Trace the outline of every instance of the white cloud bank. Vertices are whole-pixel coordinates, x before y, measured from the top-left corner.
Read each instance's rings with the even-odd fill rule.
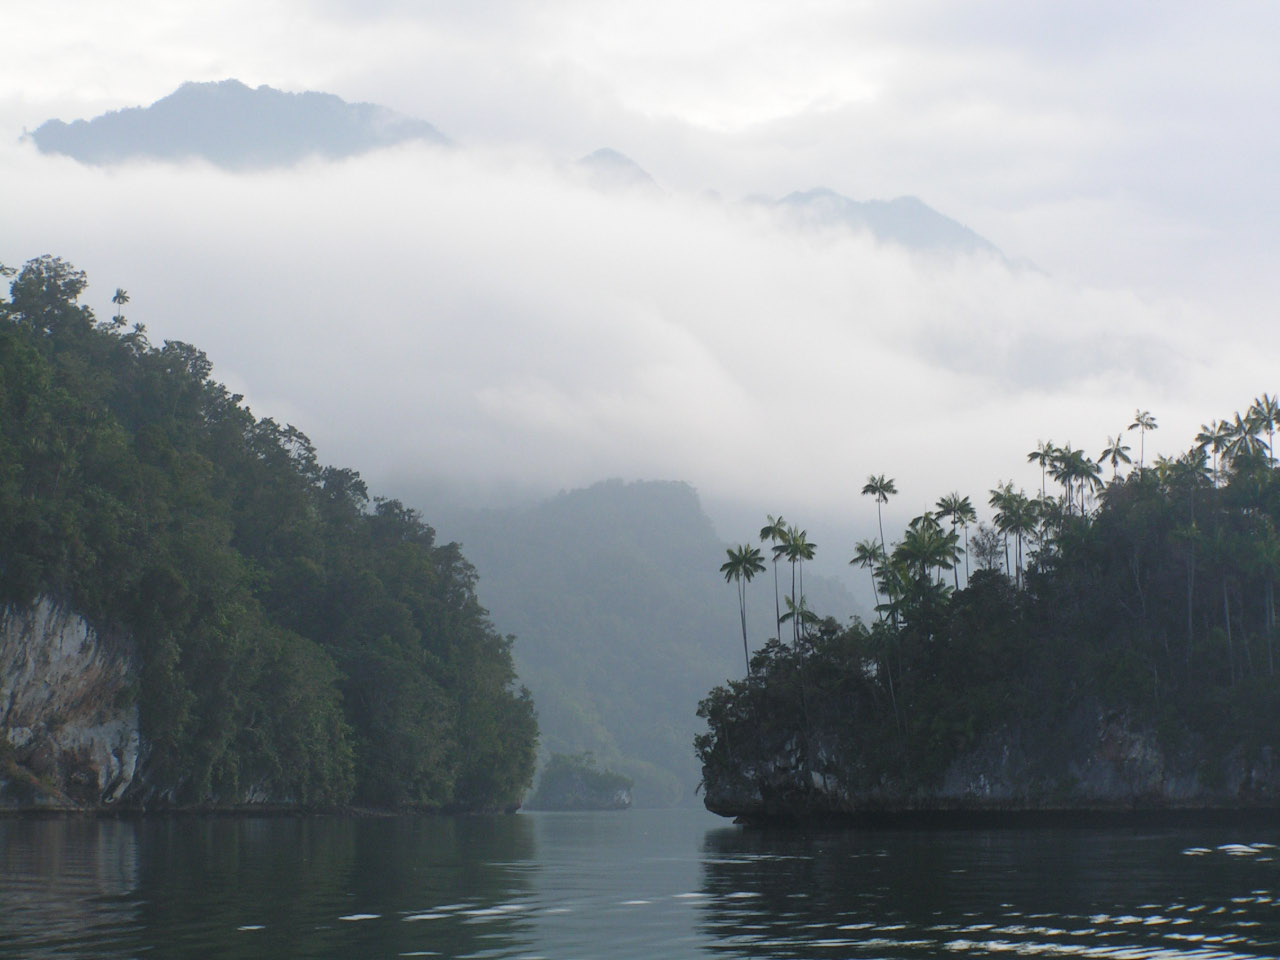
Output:
[[[116,285],[130,290],[128,317],[146,324],[153,339],[187,339],[209,352],[218,378],[246,394],[256,413],[294,422],[314,438],[324,460],[357,467],[380,489],[431,476],[476,489],[492,484],[549,492],[609,477],[686,479],[711,496],[793,515],[870,516],[856,494],[868,472],[897,477],[902,515],[917,512],[954,488],[984,503],[990,486],[1012,476],[1030,489],[1040,481],[1024,454],[1043,438],[1096,450],[1142,406],[1156,412],[1163,429],[1148,439],[1148,453],[1183,449],[1198,425],[1278,388],[1269,358],[1244,343],[1223,342],[1212,319],[1192,307],[1085,289],[993,259],[921,257],[844,232],[796,233],[762,212],[698,197],[592,191],[554,164],[525,156],[413,147],[290,171],[235,176],[195,165],[89,169],[18,146],[0,148],[0,172],[13,188],[0,216],[0,260],[11,264],[50,251],[89,271],[88,302],[105,316]]]

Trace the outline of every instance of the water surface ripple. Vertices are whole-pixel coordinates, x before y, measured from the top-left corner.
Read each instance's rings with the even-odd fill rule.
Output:
[[[878,958],[1082,957],[1103,960],[1224,960],[1280,956],[1280,827],[824,831],[745,830],[698,811],[633,811],[597,814],[541,814],[500,817],[348,819],[336,818],[0,821],[0,960],[56,958],[547,958]]]

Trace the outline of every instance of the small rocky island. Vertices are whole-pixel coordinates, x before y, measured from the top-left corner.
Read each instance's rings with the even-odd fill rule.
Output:
[[[746,822],[943,822],[1227,815],[1280,811],[1280,679],[1277,675],[1275,583],[1280,576],[1280,476],[1269,448],[1280,407],[1264,394],[1220,444],[1207,428],[1191,451],[1100,480],[1097,464],[1071,450],[1042,445],[1047,475],[1063,483],[1062,496],[1026,495],[1005,484],[993,491],[994,523],[975,526],[968,498],[953,493],[910,524],[898,544],[864,541],[852,562],[868,568],[879,605],[874,623],[822,621],[789,596],[778,626],[786,642],[772,640],[752,656],[747,678],[715,688],[698,708],[709,729],[696,739],[707,809]],[[725,579],[745,581],[765,569],[756,547],[730,549]],[[761,531],[781,559],[813,556],[788,544],[805,534],[778,524]],[[865,490],[884,503],[894,484],[872,476]],[[1113,437],[1110,451],[1123,457],[1129,448]]]
[[[523,805],[529,810],[562,811],[625,810],[631,806],[633,781],[624,775],[598,768],[591,752],[572,755],[554,753],[544,769],[535,792]]]

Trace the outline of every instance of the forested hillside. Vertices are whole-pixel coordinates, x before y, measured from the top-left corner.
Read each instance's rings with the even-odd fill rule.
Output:
[[[211,376],[210,361],[196,347],[176,341],[153,347],[140,326],[129,328],[122,315],[100,323],[77,299],[87,283],[84,274],[57,258],[41,257],[17,272],[0,317],[0,603],[19,607],[52,595],[97,625],[133,637],[141,667],[136,693],[147,750],[136,802],[233,803],[252,798],[311,805],[357,803],[389,807],[492,809],[516,804],[532,774],[536,728],[531,698],[516,687],[509,640],[497,632],[476,599],[476,573],[455,544],[441,544],[420,516],[397,501],[371,497],[358,472],[321,465],[306,435],[253,414]],[[117,290],[120,311],[129,297]]]
[[[721,809],[762,816],[954,805],[1017,807],[1280,805],[1280,693],[1275,588],[1280,576],[1280,473],[1271,452],[1280,404],[1265,393],[1245,413],[1204,424],[1191,451],[1148,461],[1117,436],[1099,458],[1045,444],[1028,457],[1044,466],[1046,489],[1029,496],[1004,483],[989,492],[996,519],[970,536],[973,579],[965,576],[961,532],[975,518],[968,497],[949,496],[911,522],[897,543],[860,543],[858,561],[870,571],[880,599],[876,622],[843,627],[831,620],[808,623],[787,646],[775,644],[756,656],[751,677],[714,690],[699,708],[710,729],[697,740],[709,787]],[[1155,418],[1140,410],[1132,429],[1154,430]],[[865,492],[892,491],[892,481],[872,477]],[[1060,497],[1047,489],[1052,479],[1061,484]],[[769,768],[778,782],[761,787]]]
[[[640,807],[694,802],[700,772],[689,742],[698,728],[696,704],[708,687],[745,672],[735,591],[717,571],[726,549],[690,485],[678,482],[609,480],[527,507],[475,512],[451,518],[449,526],[481,573],[480,596],[497,620],[521,637],[515,653],[520,673],[537,700],[543,751],[570,754],[591,751],[602,767],[619,771],[635,780],[635,804]],[[774,633],[774,602],[771,589],[761,586],[750,628],[753,649]],[[835,582],[814,577],[808,595],[825,609],[849,610],[853,602]]]

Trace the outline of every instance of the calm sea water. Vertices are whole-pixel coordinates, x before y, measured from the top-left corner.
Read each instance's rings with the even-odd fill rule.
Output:
[[[1280,826],[1188,829],[1033,829],[946,831],[749,831],[700,812],[633,811],[609,814],[538,814],[507,817],[356,819],[182,819],[147,821],[0,821],[0,958],[392,958],[397,957],[686,958],[690,957],[891,958],[1024,956],[1219,960],[1280,956]]]

